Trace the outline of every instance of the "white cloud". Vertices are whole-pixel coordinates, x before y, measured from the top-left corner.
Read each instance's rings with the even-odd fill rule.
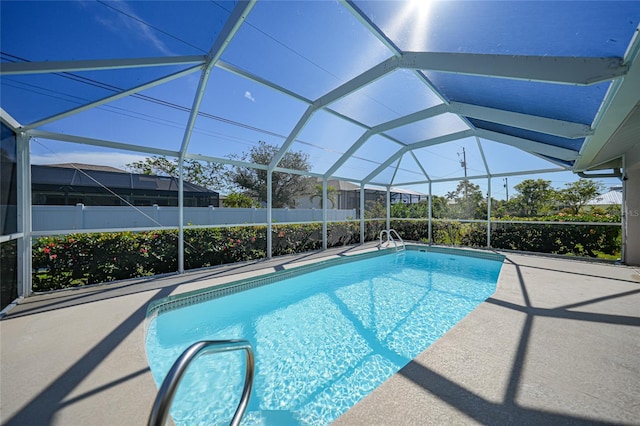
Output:
[[[253,102],[257,101],[254,98],[251,93],[252,92],[246,91],[244,95],[245,98]]]
[[[98,22],[119,36],[127,38],[134,38],[144,40],[152,45],[164,55],[175,55],[161,39],[156,34],[155,30],[148,26],[142,18],[140,18],[126,2],[118,1],[106,6],[119,13],[117,16],[107,15],[94,17]]]

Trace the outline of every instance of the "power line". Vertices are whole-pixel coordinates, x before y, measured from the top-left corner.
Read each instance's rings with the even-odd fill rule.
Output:
[[[120,9],[115,7],[111,4],[101,0],[97,0],[98,3],[119,13],[137,22],[147,26],[163,34],[195,49],[203,53],[207,53],[207,51],[180,38],[153,25],[132,14],[126,12]]]
[[[253,126],[202,111],[198,111],[197,115],[206,118],[284,140],[288,136]],[[80,83],[117,93],[122,92],[123,88],[87,77],[67,72],[51,74]],[[120,113],[116,111],[111,112],[133,118],[167,125],[165,119],[111,105],[105,105],[97,108],[102,110],[119,109]],[[20,89],[82,105],[82,103],[61,97],[60,95],[71,97],[81,101],[91,102],[93,100],[77,96],[73,96],[47,88],[31,84],[15,81],[20,84],[41,90],[41,92],[22,88]],[[191,112],[190,108],[179,104],[146,95],[134,93],[130,97],[183,112]],[[30,60],[5,52],[0,51],[1,55],[8,57],[10,62],[31,62]],[[296,138],[296,142],[321,150],[327,151],[325,147],[301,140]],[[353,158],[377,165],[382,163],[370,159],[354,155]],[[234,136],[216,132],[211,132],[231,138],[240,139]],[[414,173],[416,172],[401,167],[399,170]],[[345,152],[336,150],[330,150],[341,155]],[[203,134],[206,130],[200,128],[198,133]],[[245,140],[250,147],[256,144]],[[147,119],[139,117],[138,115],[148,117]]]

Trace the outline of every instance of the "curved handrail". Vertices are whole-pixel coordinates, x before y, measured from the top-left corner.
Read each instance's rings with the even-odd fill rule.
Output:
[[[394,244],[397,252],[397,245],[396,243],[390,235],[388,231],[384,229],[380,231],[379,238],[379,244],[378,246],[380,250],[382,247],[383,241],[383,237],[386,233],[387,236],[387,238],[386,242],[392,241]]]
[[[388,230],[388,233],[391,237],[393,232],[400,241],[402,245],[403,250],[407,249],[406,248],[404,241],[400,236],[394,228]],[[397,249],[397,244],[396,246],[396,251]]]
[[[403,240],[399,235],[395,229],[384,230],[384,229],[380,231],[379,240],[379,248],[382,248],[382,243],[383,243],[382,239],[385,234],[387,235],[387,242],[391,241],[394,244],[396,253],[398,250],[398,245],[395,239],[392,234],[393,232],[402,244],[402,249],[404,250],[406,249],[405,244]]]
[[[174,363],[164,380],[159,390],[152,409],[147,426],[162,426],[165,424],[173,398],[180,382],[187,368],[193,360],[202,355],[209,353],[215,353],[232,351],[237,350],[245,350],[247,358],[245,380],[242,395],[238,406],[233,416],[230,424],[233,426],[238,426],[247,407],[253,382],[254,368],[254,356],[251,344],[245,340],[219,340],[215,341],[204,341],[196,342],[186,349]]]

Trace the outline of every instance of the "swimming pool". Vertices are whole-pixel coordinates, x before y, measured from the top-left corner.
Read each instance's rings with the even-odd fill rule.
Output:
[[[146,344],[147,356],[155,381],[159,385],[175,360],[189,345],[199,340],[246,339],[253,344],[256,356],[256,373],[251,399],[242,423],[248,425],[329,424],[430,345],[494,292],[503,257],[486,253],[482,258],[435,252],[408,250],[402,254],[366,255],[354,261],[341,260],[334,264],[308,267],[279,276],[243,283],[240,287],[255,287],[242,292],[236,287],[189,295],[158,303],[150,308]],[[241,353],[226,353],[201,357],[192,364],[185,376],[175,398],[171,414],[177,425],[208,424],[228,424],[238,403],[243,383],[244,359]]]

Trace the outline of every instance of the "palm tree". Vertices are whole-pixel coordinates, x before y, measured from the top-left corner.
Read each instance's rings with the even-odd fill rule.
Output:
[[[331,208],[335,208],[336,200],[338,194],[338,190],[334,187],[328,184],[327,189],[327,198],[331,203]],[[322,200],[323,188],[322,184],[317,184],[314,188],[314,193],[309,197],[309,201],[313,203],[316,198]]]

